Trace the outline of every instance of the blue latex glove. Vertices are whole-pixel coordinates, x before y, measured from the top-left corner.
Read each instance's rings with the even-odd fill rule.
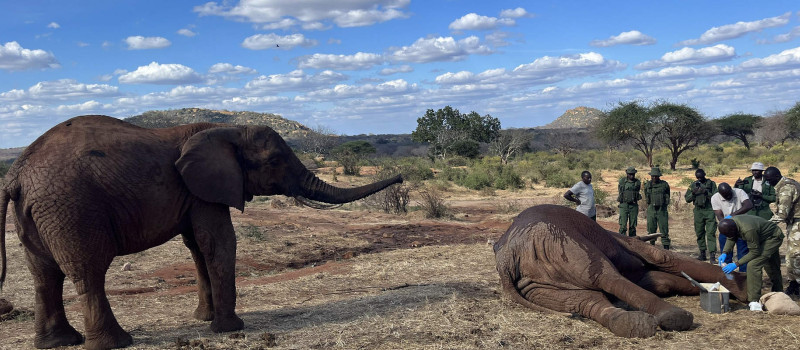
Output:
[[[718,261],[718,265],[722,266],[724,263],[727,257],[727,254],[725,253],[723,253],[719,256]]]
[[[726,265],[722,268],[722,269],[725,274],[728,274],[734,271],[737,267],[735,263],[730,263]]]
[[[730,215],[728,215],[723,218],[725,219],[732,219],[732,216]]]

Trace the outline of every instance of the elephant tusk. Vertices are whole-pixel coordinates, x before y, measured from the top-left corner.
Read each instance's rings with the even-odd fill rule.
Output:
[[[342,206],[342,204],[330,204],[311,200],[301,196],[295,196],[294,198],[300,203],[311,208],[323,210],[327,210],[337,208]]]
[[[660,233],[653,233],[655,234],[651,234],[643,236],[637,236],[636,238],[640,239],[641,241],[645,241],[645,242],[654,240],[662,236]]]

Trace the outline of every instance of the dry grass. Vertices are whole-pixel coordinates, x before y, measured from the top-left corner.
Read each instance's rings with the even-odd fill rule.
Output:
[[[134,255],[117,258],[108,273],[107,282],[111,303],[120,324],[134,336],[133,349],[330,349],[480,349],[484,348],[539,349],[596,348],[600,349],[777,348],[800,348],[800,323],[797,318],[750,312],[742,303],[732,302],[733,312],[719,316],[702,311],[697,297],[674,297],[667,300],[695,314],[695,326],[688,332],[658,332],[655,337],[644,339],[619,338],[589,319],[541,314],[507,302],[500,297],[493,253],[485,241],[501,236],[516,213],[535,203],[558,203],[563,189],[536,188],[518,192],[497,191],[493,196],[454,188],[445,193],[445,200],[454,213],[453,218],[441,221],[427,219],[417,211],[401,217],[362,209],[321,211],[300,207],[273,208],[266,202],[253,203],[243,214],[232,211],[237,228],[261,227],[262,235],[240,235],[237,268],[237,311],[247,324],[242,332],[213,334],[206,323],[191,318],[196,302],[193,262],[179,238],[160,246]],[[33,310],[32,282],[24,262],[23,251],[10,224],[8,228],[9,277],[1,296],[14,303],[18,310]],[[33,324],[29,311],[11,319],[0,321],[0,349],[32,348]],[[687,254],[696,253],[689,211],[679,211],[670,218],[674,250]],[[68,319],[79,331],[83,331],[82,310],[71,283],[64,284]],[[616,230],[616,216],[600,220],[605,227]],[[127,262],[133,263],[130,272],[120,269]],[[644,219],[640,219],[640,232],[644,232]]]

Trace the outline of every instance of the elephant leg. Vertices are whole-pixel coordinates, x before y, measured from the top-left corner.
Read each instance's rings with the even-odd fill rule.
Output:
[[[199,320],[206,321],[210,321],[214,319],[214,306],[212,296],[212,292],[207,265],[202,253],[191,230],[188,230],[182,234],[184,243],[190,250],[196,266],[197,273],[198,295],[199,300],[198,305],[194,313],[194,317]]]
[[[699,289],[691,284],[686,278],[676,276],[668,273],[657,271],[648,271],[636,284],[648,291],[652,292],[660,297],[664,297],[674,295],[699,295]]]
[[[36,255],[26,250],[26,256],[29,268],[33,276],[35,289],[35,307],[34,312],[35,332],[34,347],[39,348],[52,348],[62,346],[76,345],[83,343],[83,336],[71,326],[66,317],[63,302],[63,284],[65,276],[53,260]]]
[[[121,327],[114,316],[105,292],[105,274],[111,261],[106,263],[90,262],[84,266],[86,272],[82,278],[76,281],[76,288],[79,294],[83,296],[84,306],[84,319],[86,331],[86,339],[85,348],[90,349],[104,349],[124,347],[132,344],[133,340],[130,334]]]
[[[190,214],[195,240],[205,262],[212,294],[213,318],[211,329],[215,332],[225,332],[239,330],[244,327],[244,323],[235,313],[236,294],[235,285],[235,267],[236,239],[228,206],[217,204],[198,202],[191,210]]]
[[[668,331],[679,331],[688,330],[693,323],[693,315],[690,313],[678,307],[671,305],[649,291],[644,289],[618,274],[608,273],[598,276],[597,284],[600,288],[608,293],[613,295],[622,300],[631,306],[654,316],[662,329]]]
[[[633,337],[644,338],[653,336],[658,326],[656,319],[653,315],[640,311],[629,311],[613,306],[602,292],[589,290],[576,290],[541,288],[534,288],[526,294],[527,298],[534,301],[539,305],[555,310],[566,312],[576,312],[599,323],[607,328],[614,334],[618,336],[633,338]]]

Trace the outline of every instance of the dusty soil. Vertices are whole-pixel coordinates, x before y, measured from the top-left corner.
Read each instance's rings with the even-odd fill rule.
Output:
[[[701,310],[698,297],[673,297],[666,300],[695,314],[695,326],[688,332],[660,332],[650,339],[618,338],[590,319],[541,314],[501,300],[491,247],[488,243],[502,235],[516,214],[535,203],[563,203],[559,196],[567,189],[550,189],[537,185],[524,191],[480,193],[453,187],[444,192],[453,216],[443,220],[426,219],[418,209],[406,215],[385,214],[358,203],[324,211],[290,205],[285,197],[250,202],[244,212],[231,211],[239,238],[237,260],[237,313],[246,321],[244,331],[215,335],[206,323],[191,318],[197,302],[194,263],[179,237],[148,251],[116,258],[107,275],[107,292],[118,321],[134,337],[133,349],[307,349],[311,348],[374,349],[420,348],[445,349],[505,348],[520,349],[596,348],[600,349],[775,348],[798,348],[800,344],[800,318],[750,312],[742,303],[731,301],[733,312],[719,315]],[[31,349],[33,334],[33,291],[22,248],[10,222],[7,237],[9,272],[1,297],[14,304],[14,311],[0,317],[0,349]],[[696,254],[690,208],[677,205],[671,214],[670,227],[674,250],[684,254]],[[75,328],[83,332],[83,308],[71,283],[66,282],[64,295],[68,318]],[[607,229],[617,230],[617,215],[598,220]],[[739,168],[731,175],[714,181],[733,181],[747,172]],[[663,177],[670,182],[692,175],[688,169],[680,174]],[[594,184],[616,195],[615,182]],[[341,185],[365,180],[340,177]],[[644,217],[640,217],[639,232],[646,233]],[[673,191],[682,194],[683,186],[673,185]],[[604,179],[613,180],[617,176],[604,173]]]

